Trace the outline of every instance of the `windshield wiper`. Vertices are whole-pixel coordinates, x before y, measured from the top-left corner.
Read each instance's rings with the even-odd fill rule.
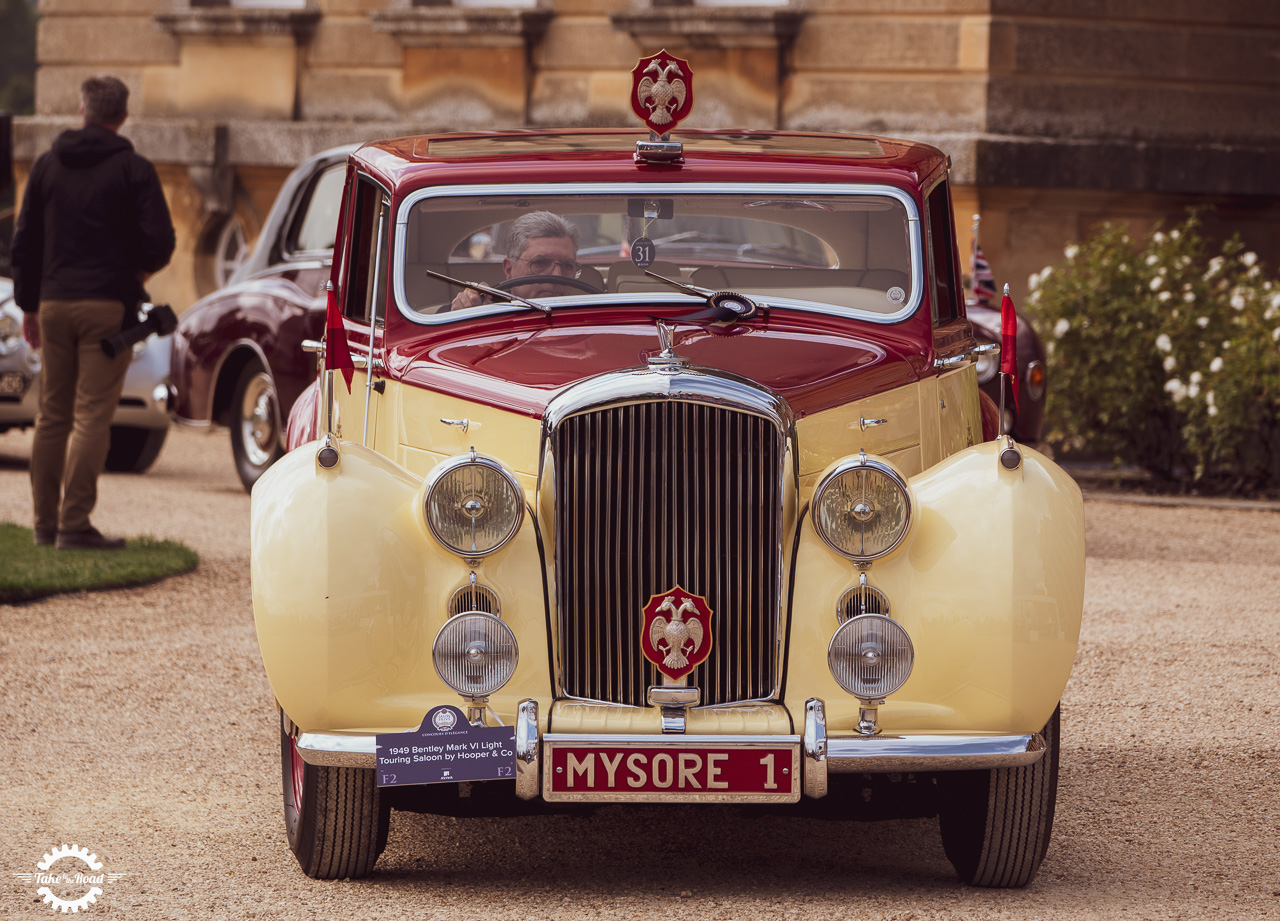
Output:
[[[457,279],[429,269],[422,269],[428,276],[467,288],[480,291],[494,296],[500,300],[516,302],[541,311],[549,316],[552,312],[550,306],[492,286]]]
[[[645,269],[645,274],[689,293],[703,298],[708,306],[702,311],[679,318],[684,320],[710,319],[713,325],[728,325],[738,322],[755,318],[763,309],[770,306],[764,302],[758,303],[743,295],[732,291],[714,291],[670,279]]]

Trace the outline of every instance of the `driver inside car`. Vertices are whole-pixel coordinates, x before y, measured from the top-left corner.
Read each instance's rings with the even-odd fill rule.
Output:
[[[559,276],[576,279],[581,273],[581,267],[576,260],[579,236],[578,226],[547,210],[525,213],[513,221],[507,235],[507,255],[502,262],[505,279],[521,278],[529,276]],[[513,294],[530,299],[578,293],[574,288],[544,281],[526,285],[519,285],[509,289]],[[457,310],[494,301],[493,296],[467,287],[453,299],[450,309]]]

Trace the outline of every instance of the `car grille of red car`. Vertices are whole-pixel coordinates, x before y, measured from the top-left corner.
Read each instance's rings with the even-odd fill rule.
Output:
[[[703,596],[713,612],[703,643],[711,643],[709,657],[688,676],[688,683],[701,689],[702,705],[768,699],[778,687],[783,536],[781,532],[784,441],[776,422],[760,415],[701,402],[659,401],[633,403],[585,412],[564,419],[553,434],[556,512],[555,565],[560,687],[568,697],[645,707],[648,686],[663,684],[663,677],[642,653],[643,608],[652,596],[679,586],[689,593]],[[702,652],[690,650],[691,662]]]

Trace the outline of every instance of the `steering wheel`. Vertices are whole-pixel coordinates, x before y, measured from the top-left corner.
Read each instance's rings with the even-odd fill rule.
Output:
[[[599,294],[604,293],[603,289],[581,279],[568,276],[554,275],[529,275],[506,279],[491,286],[499,290],[508,291],[517,286],[542,284],[553,285],[562,285],[576,288],[586,293]]]

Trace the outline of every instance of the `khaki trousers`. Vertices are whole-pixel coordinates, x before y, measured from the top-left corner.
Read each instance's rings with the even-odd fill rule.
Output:
[[[109,359],[100,347],[100,340],[120,331],[125,307],[119,300],[48,300],[40,302],[39,317],[43,363],[41,395],[30,467],[36,530],[86,531],[97,497],[97,480],[109,451],[110,425],[121,394],[132,351],[128,349]]]

